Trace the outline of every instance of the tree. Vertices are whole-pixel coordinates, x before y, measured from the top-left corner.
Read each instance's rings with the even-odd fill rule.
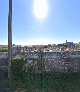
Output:
[[[9,0],[9,9],[8,22],[8,78],[10,78],[10,69],[12,57],[12,0]]]

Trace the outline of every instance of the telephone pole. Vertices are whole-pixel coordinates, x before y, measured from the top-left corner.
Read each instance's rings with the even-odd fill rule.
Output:
[[[10,70],[12,57],[12,0],[9,0],[9,8],[8,21],[8,78],[10,78]]]

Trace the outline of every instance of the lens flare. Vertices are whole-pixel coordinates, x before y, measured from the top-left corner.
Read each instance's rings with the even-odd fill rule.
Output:
[[[41,22],[47,17],[48,11],[48,5],[47,0],[34,0],[34,4],[33,9],[34,9],[34,13],[37,19],[38,18]]]

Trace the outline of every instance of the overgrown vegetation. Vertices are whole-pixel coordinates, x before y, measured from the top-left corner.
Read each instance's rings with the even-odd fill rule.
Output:
[[[22,69],[23,66],[27,61],[23,59],[15,59],[12,61],[11,72],[11,79],[3,78],[2,76],[4,75],[1,71],[0,74],[1,72],[0,77],[0,84],[1,82],[0,89],[1,87],[3,91],[0,92],[14,92],[14,90],[16,90],[15,92],[80,92],[80,76],[79,72],[77,75],[77,73],[73,74],[60,74],[54,73],[56,74],[48,73],[45,74],[41,75],[43,74],[34,73],[30,71],[27,72],[27,73],[24,71]]]

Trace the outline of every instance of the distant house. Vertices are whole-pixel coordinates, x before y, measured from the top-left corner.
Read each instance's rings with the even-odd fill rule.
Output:
[[[75,44],[72,42],[67,42],[67,39],[65,45],[67,45],[68,48],[73,48],[71,49],[75,48]]]

